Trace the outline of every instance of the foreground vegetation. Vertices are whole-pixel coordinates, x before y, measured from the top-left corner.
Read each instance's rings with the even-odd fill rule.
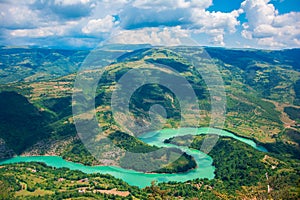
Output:
[[[255,197],[259,199],[295,199],[299,198],[300,192],[299,188],[300,184],[300,165],[297,159],[292,160],[284,156],[272,153],[267,153],[256,150],[250,146],[228,137],[221,137],[209,154],[213,159],[213,165],[216,167],[215,172],[215,180],[210,181],[212,189],[212,191],[220,197],[225,194],[226,198],[236,198],[238,199],[242,197],[250,199]],[[190,147],[196,149],[200,150],[201,145],[205,136],[201,135],[197,136],[186,135],[188,136],[177,137],[168,139],[166,142],[178,145],[185,145],[190,144]],[[267,184],[272,188],[271,192],[267,192]]]
[[[132,197],[141,198],[147,196],[145,192],[136,187],[130,186],[126,183],[109,175],[97,174],[86,174],[79,171],[72,171],[66,168],[57,168],[48,167],[41,163],[21,163],[15,164],[1,166],[0,171],[0,199],[65,199],[70,198],[75,199],[80,197],[84,197],[87,199],[132,199]]]

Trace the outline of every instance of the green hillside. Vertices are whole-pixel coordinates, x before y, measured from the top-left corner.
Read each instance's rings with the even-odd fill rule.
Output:
[[[49,123],[52,117],[49,113],[45,112],[39,110],[32,104],[23,96],[17,93],[13,92],[1,92],[0,95],[0,137],[4,139],[7,145],[11,148],[18,154],[22,153],[25,149],[31,146],[40,140],[45,139],[49,137],[51,132],[51,128],[49,127]]]
[[[88,51],[66,50],[60,50],[37,48],[24,48],[20,47],[18,48],[0,47],[0,84],[24,81],[29,82],[33,81],[48,80],[52,78],[63,76],[72,73],[76,72],[80,65],[83,61],[89,52]]]
[[[82,163],[86,165],[107,164],[117,165],[127,168],[145,171],[142,166],[136,164],[139,159],[126,152],[142,153],[157,150],[158,147],[148,145],[136,138],[141,132],[133,133],[127,130],[113,118],[111,99],[118,81],[132,69],[141,69],[147,65],[161,73],[172,73],[159,66],[166,65],[175,70],[188,81],[197,96],[201,117],[198,123],[194,117],[186,117],[183,123],[190,124],[197,123],[198,128],[209,126],[210,118],[210,94],[203,78],[195,69],[195,63],[191,63],[170,49],[160,48],[145,48],[131,51],[132,47],[128,48],[115,46],[102,51],[106,63],[111,64],[102,69],[103,74],[97,88],[95,100],[97,120],[103,131],[103,134],[121,149],[111,154],[114,148],[110,146],[97,148],[98,160],[87,150],[77,135],[72,114],[72,97],[76,71],[89,51],[41,49],[19,49],[1,47],[0,84],[0,136],[8,147],[20,155],[59,155],[68,160]],[[205,180],[195,180],[187,184],[173,183],[155,184],[144,190],[150,196],[160,195],[165,192],[169,195],[184,196],[194,188],[198,188],[208,199],[220,197],[229,198],[238,191],[244,194],[251,189],[259,193],[264,186],[264,173],[268,172],[274,179],[287,182],[285,189],[291,191],[294,199],[296,189],[290,183],[297,183],[293,178],[299,165],[300,148],[299,144],[300,130],[299,126],[300,78],[300,65],[297,57],[300,53],[300,49],[273,51],[214,48],[190,47],[179,50],[192,57],[200,56],[206,50],[221,73],[226,93],[226,120],[223,128],[236,134],[252,139],[269,150],[267,156],[233,140],[223,137],[211,152],[216,168],[216,179],[211,181]],[[162,128],[178,128],[182,118],[181,103],[172,90],[159,84],[144,84],[131,95],[126,115],[133,119],[125,123],[150,125],[151,121],[149,111],[153,105],[159,105],[165,108],[166,114],[158,113],[157,120],[162,123]],[[184,154],[175,162],[157,172],[183,172],[196,167],[195,162],[191,156]],[[134,78],[127,84],[134,84],[148,77],[155,76],[155,72],[149,70],[147,76]],[[89,69],[83,74],[97,76],[100,71]],[[281,160],[274,171],[270,170],[269,163]],[[158,161],[163,165],[168,153],[160,155]],[[122,55],[111,63],[113,55],[106,57],[112,52]],[[204,59],[203,71],[209,67],[209,63]],[[94,137],[106,144],[100,134]],[[97,64],[103,64],[95,55],[94,59]],[[191,113],[195,108],[191,106],[186,109]],[[184,99],[183,105],[189,105],[188,99]],[[126,95],[127,91],[121,91],[119,95]],[[182,154],[176,150],[172,153]],[[173,187],[182,188],[175,191]],[[120,121],[125,120],[121,115]],[[221,163],[228,163],[224,167]],[[200,197],[194,194],[195,199]],[[202,139],[198,137],[197,143]],[[206,188],[216,188],[211,190]]]

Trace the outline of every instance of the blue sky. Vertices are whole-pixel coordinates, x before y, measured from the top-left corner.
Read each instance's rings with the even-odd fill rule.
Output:
[[[15,46],[32,45],[60,48],[94,48],[100,43],[123,43],[127,44],[148,43],[155,45],[182,45],[191,43],[206,46],[220,46],[232,48],[262,48],[267,49],[300,48],[300,0],[294,0],[26,0],[22,1],[16,0],[0,0],[0,45],[11,45]]]

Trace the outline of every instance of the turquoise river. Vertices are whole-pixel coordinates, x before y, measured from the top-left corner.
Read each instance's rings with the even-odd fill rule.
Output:
[[[134,185],[139,187],[143,187],[150,185],[151,181],[156,180],[159,182],[177,181],[181,181],[181,182],[198,178],[206,178],[210,179],[214,178],[214,172],[215,168],[212,164],[213,160],[210,156],[200,151],[182,146],[177,146],[169,144],[165,144],[162,142],[166,139],[177,136],[207,134],[217,134],[220,136],[224,136],[233,138],[251,146],[257,150],[266,152],[267,150],[261,146],[258,146],[254,141],[234,135],[234,134],[224,130],[209,128],[182,128],[178,129],[166,129],[154,132],[144,134],[140,139],[149,144],[158,146],[159,147],[176,147],[194,157],[197,163],[198,167],[185,173],[169,174],[154,174],[144,173],[113,166],[85,166],[81,164],[67,161],[58,156],[20,156],[11,158],[0,162],[0,165],[12,163],[25,162],[42,162],[50,166],[58,168],[61,167],[65,167],[74,170],[79,170],[86,173],[98,173],[109,174],[121,179],[131,185]]]

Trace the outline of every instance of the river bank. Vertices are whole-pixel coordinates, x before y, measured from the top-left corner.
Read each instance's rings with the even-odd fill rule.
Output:
[[[73,170],[79,170],[86,173],[98,173],[109,174],[115,176],[116,178],[120,178],[129,184],[137,186],[142,188],[143,187],[150,185],[151,181],[156,180],[160,182],[176,181],[183,182],[189,180],[200,178],[204,178],[213,179],[215,175],[214,174],[215,168],[213,165],[213,159],[208,155],[203,153],[203,152],[185,147],[175,146],[195,158],[198,167],[183,173],[169,174],[148,173],[144,173],[128,169],[124,169],[120,167],[114,166],[86,166],[82,164],[67,161],[60,157],[56,156],[40,156],[16,157],[6,160],[0,162],[0,165],[11,163],[24,162],[42,162],[50,166],[58,168],[62,167],[66,167]],[[167,129],[153,133],[147,133],[142,140],[147,143],[152,145],[156,145],[160,147],[166,147],[166,144],[163,143],[164,139],[180,135],[186,135],[192,133],[196,135],[201,133],[202,134],[214,133],[223,136],[227,136],[232,138],[237,139],[249,145],[258,150],[260,150],[255,143],[251,140],[247,140],[243,138],[239,138],[231,133],[227,132],[223,130],[207,128],[194,129],[188,128],[183,128],[179,129]]]

